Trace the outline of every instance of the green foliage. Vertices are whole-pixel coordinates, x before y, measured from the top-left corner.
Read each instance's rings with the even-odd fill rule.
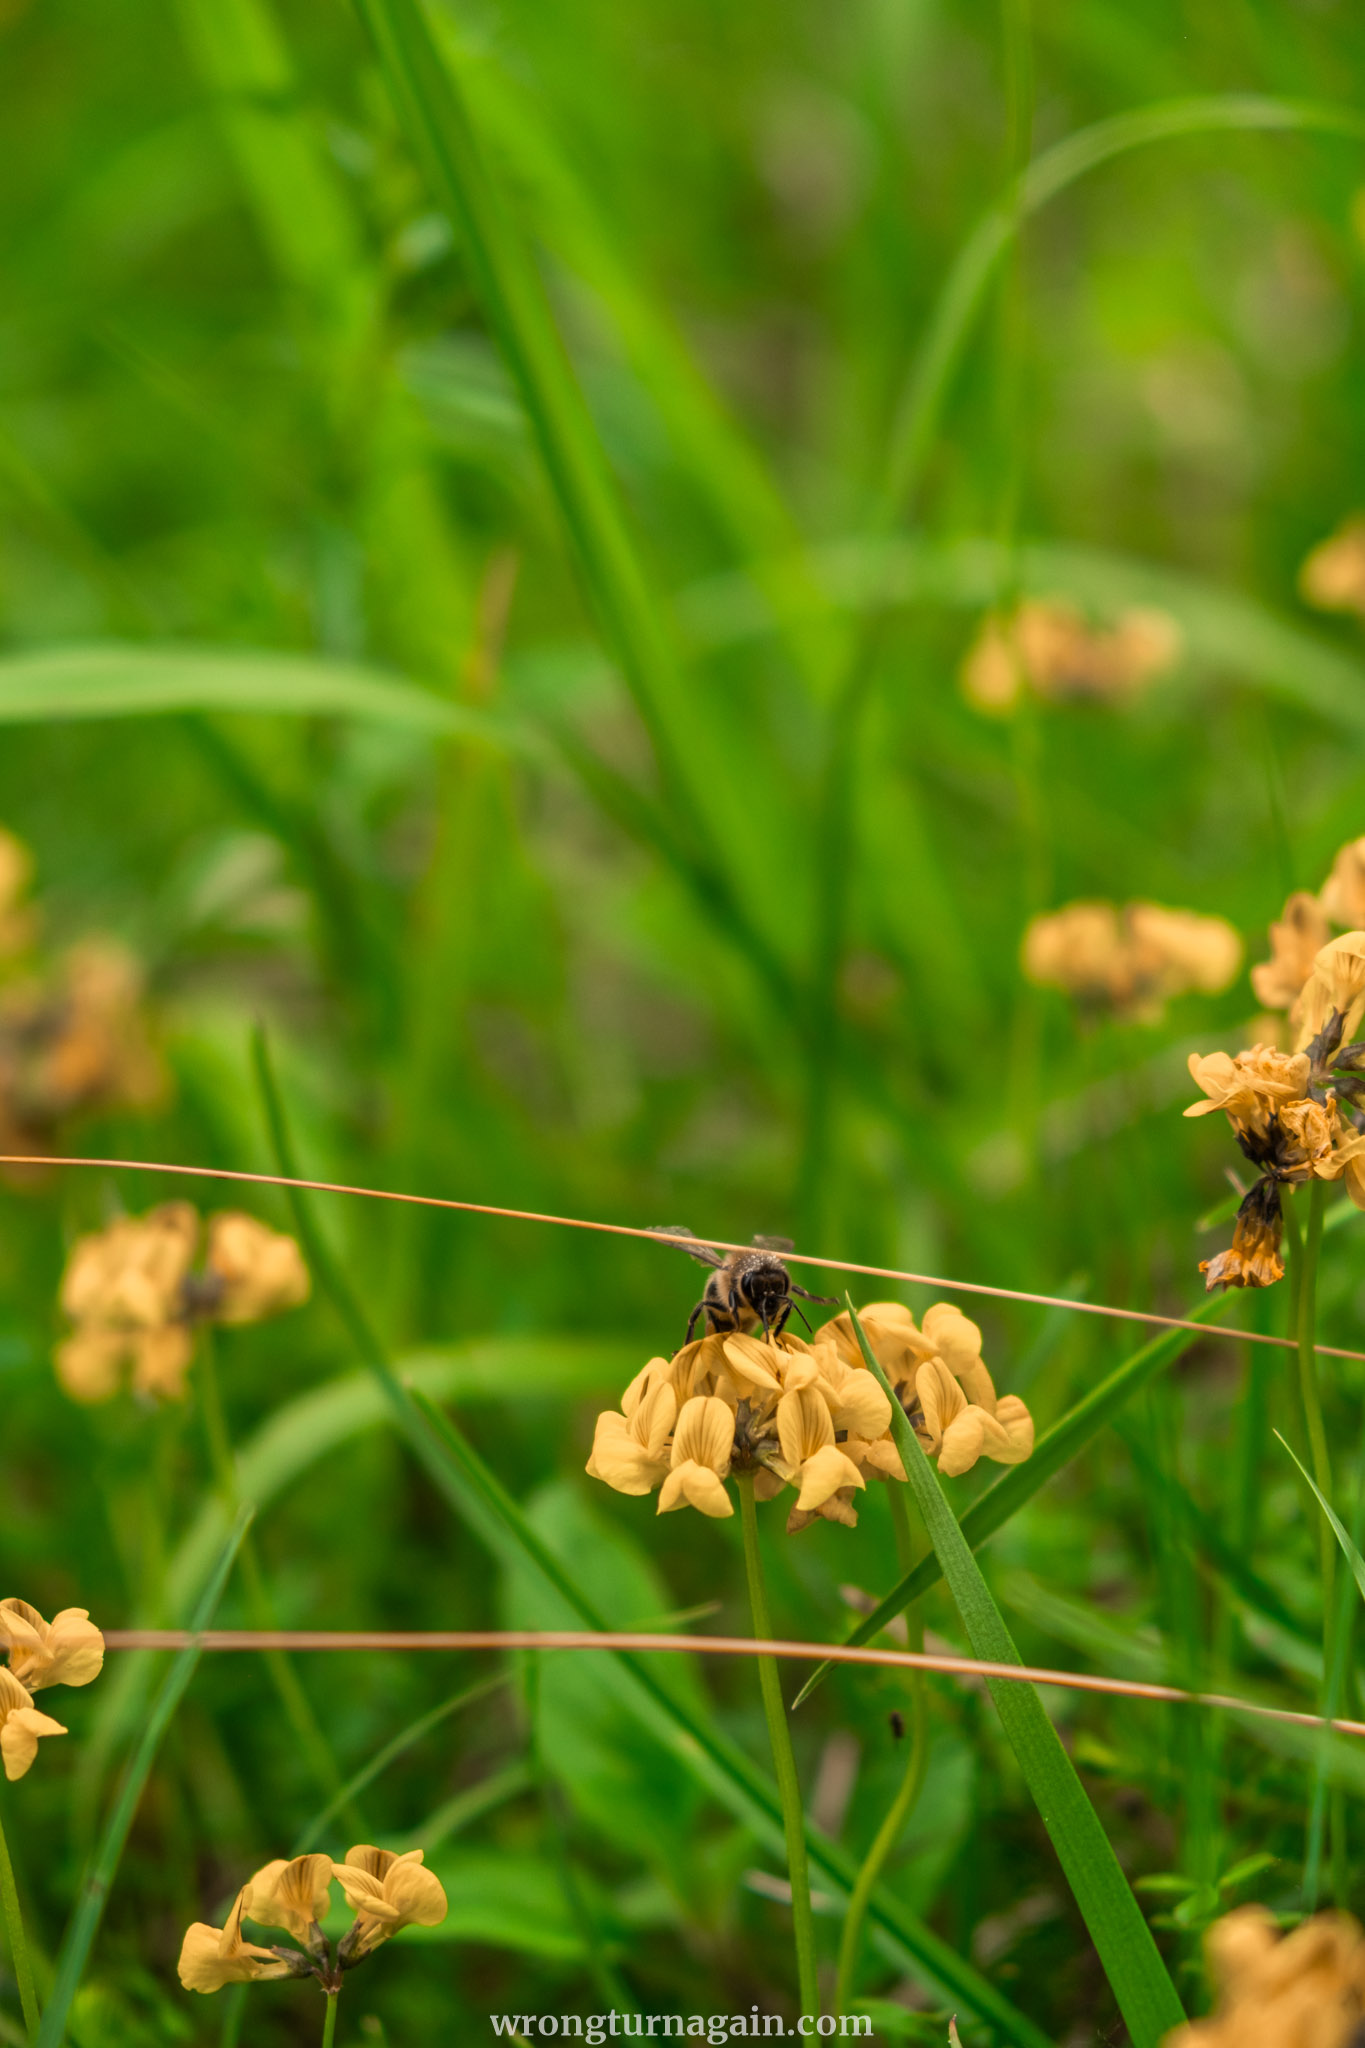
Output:
[[[1338,10],[1010,9],[720,6],[261,0],[126,0],[117,10],[0,0],[0,107],[14,176],[0,188],[0,822],[34,849],[41,962],[95,933],[135,952],[168,1081],[160,1100],[71,1118],[66,1150],[269,1171],[284,1146],[319,1178],[741,1237],[787,1230],[816,1252],[1180,1315],[1230,1225],[1222,1119],[1182,1124],[1187,1055],[1261,1034],[1247,980],[1145,1019],[1081,1013],[1019,972],[1027,920],[1073,899],[1150,900],[1228,917],[1257,961],[1269,919],[1365,827],[1365,658],[1356,624],[1304,604],[1303,556],[1360,504],[1363,121],[1349,100],[1362,32]],[[610,1493],[584,1474],[595,1412],[681,1337],[697,1273],[649,1243],[317,1195],[304,1211],[315,1298],[295,1315],[221,1336],[223,1402],[271,1606],[283,1627],[746,1626],[738,1529]],[[338,2042],[462,2039],[495,2011],[601,2011],[606,1982],[647,2012],[794,2011],[780,1820],[753,1670],[735,1660],[297,1657],[305,1700],[376,1840],[426,1848],[452,1899],[443,1928],[405,1936],[347,1985]],[[1360,1686],[1343,1568],[1326,1664],[1318,1508],[1271,1435],[1308,1457],[1290,1356],[997,1302],[978,1306],[989,1369],[1038,1419],[1032,1460],[945,1482],[939,1537],[1024,1657],[1356,1713]],[[201,2001],[175,1982],[181,1933],[302,1839],[349,1847],[258,1661],[203,1655],[177,1706],[158,1656],[118,1653],[94,1687],[52,1701],[71,1732],[0,1796],[40,1994],[74,2048],[316,2038],[311,1989],[267,1984]],[[76,1235],[188,1189],[141,1174],[60,1172],[0,1188],[0,1589],[115,1626],[187,1624],[213,1581],[230,1525],[190,1408],[68,1402],[50,1369],[62,1259]],[[871,1910],[857,1997],[885,2038],[1042,2045],[1123,2020],[1017,1756],[980,1687],[934,1681],[929,1776]],[[1202,2009],[1199,1935],[1235,1899],[1292,1917],[1315,1892],[1356,1909],[1362,1763],[1353,1740],[1146,1702],[1043,1694],[1023,1752],[1076,1759],[1097,1872],[1102,1826],[1188,2008]],[[787,1670],[822,1953],[896,1786],[896,1673]],[[1155,606],[1180,629],[1172,672],[1126,702],[1038,701],[988,719],[957,680],[982,615],[1023,595],[1069,599],[1096,622]],[[931,1644],[964,1640],[938,1556],[900,1566],[881,1489],[868,1486],[858,1524],[781,1536],[785,1502],[760,1508],[777,1633],[869,1641],[918,1600]],[[1358,1547],[1361,1368],[1319,1357],[1337,1542]],[[1318,1339],[1365,1349],[1350,1204],[1325,1218]],[[1267,1332],[1289,1329],[1289,1287],[1196,1312]],[[1160,1982],[1130,1899],[1104,1961]],[[190,1195],[298,1227],[283,1196],[207,1185]],[[9,1957],[0,1966],[0,2041],[23,2037]],[[275,1060],[264,1114],[250,1047],[262,1024]],[[219,1618],[248,1627],[253,1606],[232,1576]],[[30,970],[0,958],[0,1006]]]

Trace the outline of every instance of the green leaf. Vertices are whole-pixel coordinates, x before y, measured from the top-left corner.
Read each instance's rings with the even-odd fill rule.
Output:
[[[125,1773],[85,1876],[57,1961],[53,1987],[44,2011],[35,2048],[62,2048],[69,2010],[75,1997],[141,1797],[163,1738],[191,1680],[201,1653],[196,1642],[177,1652],[157,1694]],[[254,1510],[242,1506],[190,1622],[192,1632],[204,1631],[212,1621]]]
[[[677,1874],[687,1863],[695,1835],[698,1801],[695,1777],[677,1757],[662,1757],[626,1697],[631,1681],[612,1658],[552,1656],[541,1661],[536,1702],[539,1754],[582,1814],[616,1847]],[[641,1629],[668,1607],[668,1593],[643,1548],[592,1512],[580,1488],[559,1481],[542,1490],[526,1507],[527,1523],[562,1562],[594,1607],[614,1629]],[[507,1572],[504,1603],[507,1627],[554,1629],[579,1626],[580,1616],[524,1558],[516,1558]],[[707,1708],[693,1660],[676,1654],[650,1659],[656,1679],[698,1716]]]
[[[987,1680],[993,1702],[1085,1921],[1136,2048],[1157,2048],[1164,2035],[1186,2016],[1132,1891],[1075,1770],[1031,1683]],[[936,1475],[867,1340],[849,1296],[848,1304],[865,1362],[891,1402],[893,1433],[905,1471],[976,1658],[989,1662],[1020,1665],[1022,1661]]]
[[[960,1528],[964,1540],[975,1550],[1017,1513],[1054,1475],[1089,1443],[1136,1391],[1177,1360],[1197,1338],[1195,1332],[1174,1330],[1152,1340],[1112,1373],[1038,1439],[1033,1454],[994,1483],[963,1515]],[[881,1632],[891,1620],[938,1582],[944,1571],[937,1555],[928,1555],[916,1565],[847,1638],[849,1645],[863,1645]],[[1212,1321],[1224,1304],[1221,1297],[1208,1297],[1189,1312],[1191,1321]],[[800,1705],[831,1670],[829,1663],[819,1665],[797,1695],[794,1705]]]
[[[504,719],[443,698],[376,668],[303,654],[130,642],[97,642],[0,657],[0,723],[26,723],[65,719],[100,719],[194,711],[348,717],[394,726],[411,732],[482,740],[504,751],[528,745]]]
[[[1275,1434],[1315,1496],[1351,1569],[1361,1596],[1365,1599],[1365,1560],[1337,1515],[1313,1479],[1279,1431]]]

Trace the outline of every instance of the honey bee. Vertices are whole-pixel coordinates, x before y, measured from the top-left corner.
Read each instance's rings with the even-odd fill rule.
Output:
[[[833,1298],[819,1296],[793,1283],[781,1255],[795,1249],[791,1239],[755,1236],[752,1248],[724,1254],[696,1240],[695,1235],[683,1226],[659,1227],[659,1235],[678,1244],[700,1263],[712,1268],[701,1299],[690,1313],[684,1342],[690,1342],[699,1316],[705,1316],[708,1333],[752,1332],[761,1323],[766,1339],[781,1333],[794,1305],[793,1296],[821,1305],[838,1306]]]

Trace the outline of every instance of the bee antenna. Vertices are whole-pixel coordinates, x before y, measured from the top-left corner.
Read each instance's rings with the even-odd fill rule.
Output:
[[[813,1327],[798,1303],[794,1301],[792,1305],[809,1333],[813,1335]]]

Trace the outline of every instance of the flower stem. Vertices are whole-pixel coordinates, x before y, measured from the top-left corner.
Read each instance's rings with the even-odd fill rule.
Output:
[[[845,1916],[840,1945],[833,2011],[835,2018],[843,2017],[851,1999],[868,1902],[889,1854],[899,1840],[923,1786],[928,1756],[928,1699],[925,1675],[918,1671],[908,1678],[912,1710],[912,1736],[904,1776],[857,1876]],[[902,1572],[908,1572],[913,1563],[909,1518],[903,1489],[893,1483],[890,1489],[893,1520]],[[913,1650],[923,1650],[923,1621],[917,1605],[907,1613],[908,1646]]]
[[[1326,1499],[1333,1499],[1331,1467],[1319,1393],[1315,1349],[1316,1281],[1322,1231],[1325,1183],[1315,1178],[1309,1185],[1307,1218],[1304,1233],[1297,1306],[1297,1350],[1299,1377],[1309,1446],[1316,1483]],[[1335,1539],[1326,1518],[1318,1515],[1322,1565],[1325,1643],[1324,1660],[1329,1665],[1333,1607],[1332,1588],[1335,1571]]]
[[[1,1823],[0,1825],[0,1907],[3,1911],[7,1942],[19,1992],[25,2026],[30,2038],[36,2037],[40,2016],[31,1961],[14,1873]]]
[[[757,1659],[765,1715],[782,1809],[791,1892],[800,2002],[803,2016],[819,2019],[819,1992],[807,1856],[800,1791],[776,1662],[771,1656]],[[770,1640],[773,1633],[762,1566],[753,1482],[749,1477],[738,1478],[746,1569],[755,1640]]]
[[[328,1992],[326,1996],[326,2013],[322,2038],[322,2048],[330,2048],[335,2036],[338,2001],[338,1992]]]

